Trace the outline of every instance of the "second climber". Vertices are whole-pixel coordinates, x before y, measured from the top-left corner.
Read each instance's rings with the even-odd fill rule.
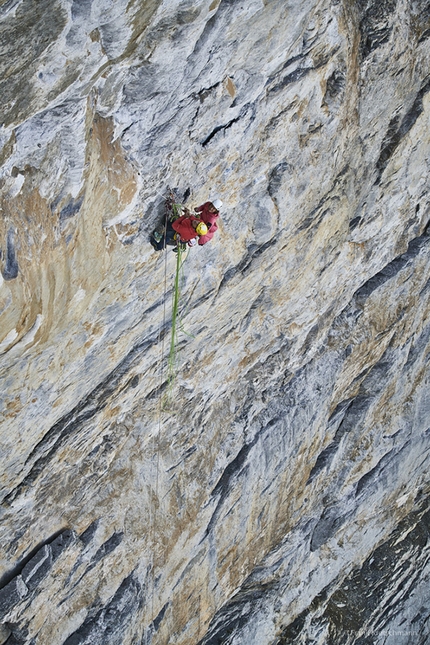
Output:
[[[201,219],[206,225],[208,229],[208,233],[199,237],[198,244],[203,245],[211,240],[218,229],[216,220],[219,218],[219,211],[223,204],[220,199],[213,199],[215,200],[206,202],[202,205],[195,208],[195,212],[199,215]]]

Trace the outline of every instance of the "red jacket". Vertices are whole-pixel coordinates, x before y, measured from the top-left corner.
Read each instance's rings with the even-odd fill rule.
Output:
[[[179,234],[181,241],[186,242],[190,241],[192,239],[197,237],[197,234],[191,222],[194,221],[201,221],[197,218],[192,216],[182,216],[172,222],[172,226],[175,231]]]
[[[219,216],[219,212],[213,213],[209,212],[208,208],[213,205],[211,202],[207,202],[202,205],[196,208],[195,207],[195,211],[200,213],[201,220],[206,224],[208,228],[208,232],[206,235],[199,237],[198,244],[203,245],[211,240],[218,228],[216,221]]]

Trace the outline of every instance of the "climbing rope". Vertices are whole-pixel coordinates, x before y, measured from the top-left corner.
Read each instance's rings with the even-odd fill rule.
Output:
[[[178,336],[178,327],[185,333],[179,314],[179,310],[181,286],[181,282],[183,282],[183,266],[188,254],[185,246],[178,241],[176,249],[176,267],[174,285],[172,295],[172,321],[171,336],[168,360],[168,386],[166,395],[164,401],[164,408],[168,408],[172,393],[173,385],[176,375]],[[182,204],[173,201],[174,196],[172,193],[171,198],[171,219],[174,220],[181,216],[182,212]]]
[[[172,318],[171,337],[168,362],[168,382],[169,390],[168,395],[170,395],[176,373],[177,345],[177,329],[180,294],[180,279],[183,262],[182,258],[183,252],[181,244],[178,244],[177,249],[177,254],[175,278],[172,300]]]

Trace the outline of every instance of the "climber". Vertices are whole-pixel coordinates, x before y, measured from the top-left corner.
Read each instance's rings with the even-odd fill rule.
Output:
[[[172,224],[173,229],[177,232],[178,241],[184,243],[188,243],[189,246],[194,246],[201,237],[207,235],[208,231],[207,225],[200,219],[190,214],[191,215],[184,215],[175,220]]]
[[[184,244],[188,243],[188,246],[195,246],[200,238],[208,233],[208,227],[201,219],[190,214],[186,214],[181,216],[172,222],[167,221],[166,232],[164,236],[164,229],[156,229],[152,234],[150,239],[151,243],[155,250],[162,250],[167,245],[176,245],[180,243]]]
[[[223,204],[220,199],[214,199],[213,201],[209,201],[200,206],[195,208],[195,212],[199,214],[202,220],[206,225],[208,229],[207,234],[199,236],[198,245],[203,245],[211,240],[218,228],[216,221],[219,216],[219,211]]]

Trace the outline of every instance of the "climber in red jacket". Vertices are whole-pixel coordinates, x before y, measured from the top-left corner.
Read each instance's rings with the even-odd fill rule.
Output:
[[[218,228],[216,221],[219,216],[219,211],[222,206],[222,201],[216,198],[213,202],[209,201],[200,206],[195,208],[195,212],[199,213],[202,221],[206,224],[208,230],[207,234],[199,236],[198,245],[203,245],[211,240]]]
[[[177,233],[180,242],[184,243],[188,242],[189,246],[193,246],[201,236],[205,236],[208,232],[207,226],[201,219],[191,215],[184,215],[172,222],[172,227]]]

